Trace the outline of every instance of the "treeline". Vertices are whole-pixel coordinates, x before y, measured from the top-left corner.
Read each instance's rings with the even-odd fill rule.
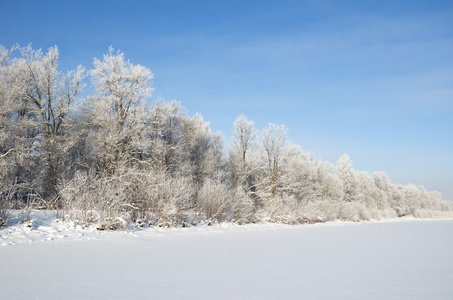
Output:
[[[87,71],[83,66],[64,74],[58,70],[58,49],[54,46],[44,53],[29,46],[23,48],[15,47],[9,50],[0,45],[0,223],[5,223],[9,210],[26,208],[53,209],[63,213],[62,217],[85,224],[96,223],[99,229],[114,229],[128,224],[170,226],[226,221],[245,223],[264,220],[287,223],[322,222],[333,220],[367,220],[411,215],[417,217],[451,217],[453,210],[451,203],[443,200],[440,193],[426,191],[423,187],[412,185],[404,186],[392,184],[385,172],[371,174],[355,171],[347,154],[340,157],[337,166],[315,159],[300,148],[287,142],[287,129],[282,125],[271,124],[259,133],[254,127],[254,123],[243,116],[239,116],[234,123],[233,141],[227,154],[221,134],[213,133],[201,115],[189,116],[180,103],[160,100],[147,104],[152,92],[152,72],[143,66],[132,64],[123,54],[110,48],[102,60],[94,59],[94,69]],[[81,99],[81,92],[88,81],[90,95]]]

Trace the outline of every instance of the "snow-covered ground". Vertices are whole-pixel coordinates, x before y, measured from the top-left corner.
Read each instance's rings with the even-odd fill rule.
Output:
[[[355,223],[334,223],[292,226],[271,224],[254,224],[242,226],[228,224],[171,229],[151,228],[111,232],[100,232],[53,221],[53,212],[34,212],[36,219],[32,231],[19,224],[0,229],[0,299],[453,299],[453,220],[407,220]]]

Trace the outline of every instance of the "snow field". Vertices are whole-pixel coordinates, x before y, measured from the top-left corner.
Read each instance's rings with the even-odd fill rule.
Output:
[[[0,299],[268,299],[453,299],[453,251],[453,220],[413,220],[357,223],[334,223],[292,226],[271,224],[231,225],[169,229],[149,228],[118,232],[100,232],[79,228],[68,228],[63,224],[48,220],[28,232],[19,224],[0,229]]]

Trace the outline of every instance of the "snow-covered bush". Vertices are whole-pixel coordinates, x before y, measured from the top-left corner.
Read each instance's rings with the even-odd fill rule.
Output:
[[[244,191],[243,187],[238,187],[233,194],[231,210],[231,221],[240,224],[248,223],[253,221],[254,217],[255,209],[255,200]]]
[[[131,216],[131,220],[139,226],[150,225],[157,225],[165,227],[173,226],[185,222],[194,205],[194,196],[195,190],[190,177],[182,176],[176,174],[172,174],[168,171],[162,168],[141,170],[136,168],[130,168],[122,175],[122,181],[126,183],[124,192],[126,196],[126,208],[129,212]]]
[[[11,214],[11,211],[8,206],[9,206],[9,203],[0,196],[0,227],[4,226],[6,225]]]
[[[60,188],[60,195],[64,210],[69,211],[76,211],[81,214],[72,216],[79,219],[83,223],[87,224],[93,222],[98,222],[102,228],[106,226],[126,212],[127,204],[125,190],[125,183],[118,174],[109,175],[107,174],[96,174],[93,172],[84,173],[79,171],[70,182],[63,184]]]
[[[3,190],[0,190],[0,227],[7,225],[7,223],[11,215],[11,210],[13,207],[15,201],[14,200],[14,195],[16,191],[15,186],[10,184],[11,185],[6,186],[2,186]]]
[[[354,221],[369,220],[370,216],[365,206],[357,202],[344,202],[346,203],[341,203],[339,207],[339,218],[340,220],[349,221]]]
[[[230,190],[227,185],[219,181],[210,179],[208,178],[203,184],[197,195],[197,209],[203,218],[207,220],[222,221],[226,219],[228,215],[232,208],[233,196]]]
[[[307,203],[302,204],[300,208],[302,220],[305,223],[309,223],[326,222],[331,221],[338,220],[339,216],[339,208],[341,203],[333,201],[328,200],[326,201],[311,201]]]
[[[285,195],[284,195],[269,199],[265,204],[262,210],[266,217],[265,221],[272,222],[288,224],[297,224],[302,222],[298,201],[294,198],[296,197]]]
[[[157,225],[167,227],[186,222],[187,218],[186,214],[189,213],[193,206],[194,189],[190,180],[183,177],[177,177],[170,176],[166,173],[162,173],[158,179],[158,184],[150,189],[155,192],[151,196],[154,204],[154,208],[152,211],[157,217]]]

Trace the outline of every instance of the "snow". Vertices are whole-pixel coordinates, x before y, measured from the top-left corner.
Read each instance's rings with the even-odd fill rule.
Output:
[[[31,230],[17,223],[0,230],[0,299],[277,299],[453,299],[453,220],[426,220],[402,219],[380,222],[344,223],[339,222],[311,225],[250,224],[241,226],[228,224],[167,229],[157,228],[131,229],[115,232],[103,232],[54,221],[53,212],[35,212],[31,216],[36,219]]]

